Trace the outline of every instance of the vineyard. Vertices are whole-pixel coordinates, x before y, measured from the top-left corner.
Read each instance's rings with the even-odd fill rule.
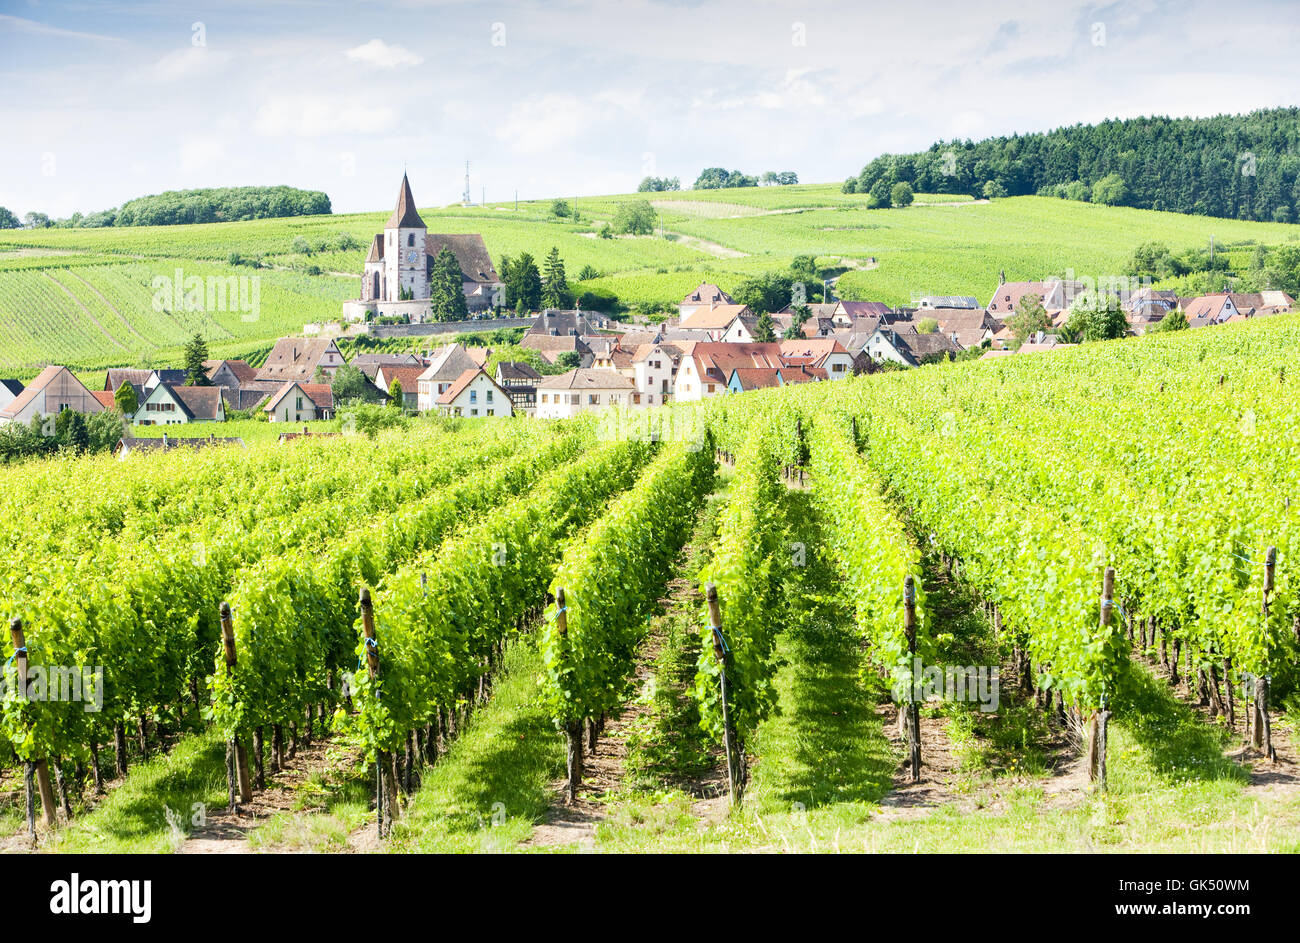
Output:
[[[1300,850],[1295,717],[1300,710],[1299,415],[1287,367],[1300,351],[1300,319],[1280,317],[1203,331],[727,397],[655,411],[643,423],[431,420],[372,439],[355,436],[132,461],[60,458],[2,472],[0,527],[12,551],[0,567],[0,597],[12,619],[2,723],[7,845],[48,850],[400,850]]]
[[[527,252],[540,260],[556,246],[572,281],[588,265],[596,274],[581,285],[611,291],[626,305],[670,310],[703,280],[734,289],[741,279],[788,268],[796,255],[813,255],[827,271],[843,272],[837,290],[844,297],[907,305],[917,293],[972,295],[986,301],[1001,271],[1012,281],[1073,272],[1091,278],[1122,276],[1133,249],[1148,241],[1164,242],[1175,252],[1208,246],[1211,237],[1236,265],[1246,265],[1255,246],[1293,245],[1300,236],[1298,225],[1205,218],[1029,196],[985,202],[924,193],[906,209],[866,210],[862,194],[842,194],[837,185],[805,185],[574,198],[579,220],[553,216],[550,200],[421,210],[431,232],[480,233],[495,262]],[[52,361],[80,370],[180,360],[180,347],[195,330],[204,333],[214,356],[238,357],[312,324],[339,318],[341,302],[357,295],[365,251],[388,214],[368,213],[178,226],[0,231],[0,371],[24,379]],[[173,280],[178,269],[187,277],[260,280],[256,316],[236,305],[155,306],[155,278]],[[621,203],[646,198],[655,206],[662,235],[599,237]]]

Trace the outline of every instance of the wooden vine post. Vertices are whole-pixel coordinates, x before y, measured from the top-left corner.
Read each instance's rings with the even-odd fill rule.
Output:
[[[719,665],[721,702],[723,719],[724,747],[726,753],[728,782],[730,802],[733,807],[738,806],[742,799],[743,782],[736,749],[736,735],[731,722],[727,673],[729,654],[725,641],[716,586],[711,582],[706,589],[706,599],[715,656]]]
[[[397,793],[397,784],[391,757],[388,751],[376,750],[376,799],[377,831],[381,839],[387,837],[391,832]],[[361,610],[368,676],[376,699],[380,697],[380,666],[374,622],[373,604],[369,587],[361,587],[359,601]]]
[[[1093,715],[1089,730],[1089,772],[1090,780],[1097,783],[1101,789],[1105,789],[1107,781],[1107,767],[1106,760],[1108,725],[1111,714],[1108,708],[1106,696],[1103,691],[1099,710]],[[1100,621],[1101,635],[1104,636],[1109,627],[1112,618],[1115,571],[1113,567],[1107,567],[1104,572],[1102,596],[1100,610]]]
[[[1271,727],[1268,711],[1268,704],[1270,681],[1269,675],[1254,678],[1253,721],[1251,725],[1252,744],[1271,760],[1275,760],[1275,754],[1271,742]],[[1272,595],[1274,588],[1277,551],[1275,547],[1268,547],[1265,560],[1264,583],[1262,594],[1262,625],[1267,626]]]
[[[576,802],[577,794],[583,775],[583,718],[565,720],[566,750],[567,801],[570,805]],[[556,594],[556,625],[557,633],[561,639],[567,637],[567,598],[564,588],[558,588]]]
[[[905,734],[909,755],[909,776],[911,782],[920,782],[921,752],[919,718],[919,705],[916,698],[916,678],[911,674],[915,669],[917,624],[916,613],[916,595],[914,577],[909,574],[904,577],[904,627],[909,656],[909,676],[910,680],[906,700],[903,706],[905,713]]]
[[[234,796],[238,793],[238,802],[249,803],[252,798],[251,778],[246,750],[237,735],[227,742],[227,771],[229,792],[234,806]],[[237,661],[232,615],[228,603],[222,602],[219,610],[225,662],[227,674],[233,674]]]
[[[30,834],[35,839],[35,819],[33,781],[41,799],[43,824],[51,828],[56,825],[55,801],[46,758],[25,761],[25,776],[27,795],[27,821]],[[26,700],[28,689],[28,656],[21,618],[13,618],[10,623],[11,639],[14,649],[14,658],[22,698]]]

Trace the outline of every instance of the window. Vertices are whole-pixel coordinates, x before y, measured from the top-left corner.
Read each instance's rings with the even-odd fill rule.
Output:
[[[300,396],[296,398],[296,409],[301,410],[303,407],[303,398]]]
[[[589,394],[588,403],[592,405],[595,405],[599,403],[599,399],[598,395],[593,393],[594,394]]]
[[[472,404],[477,403],[477,390],[470,390],[470,403]]]
[[[490,404],[493,403],[493,390],[489,389],[486,392],[486,402]]]
[[[408,247],[414,247],[414,234],[408,234]]]
[[[470,410],[470,415],[473,416],[477,416],[478,412],[477,408],[474,408]]]
[[[543,393],[541,396],[541,403],[547,403],[549,402],[548,398],[548,394]]]
[[[633,404],[640,404],[641,400],[641,393],[633,393]]]
[[[832,366],[832,372],[837,372],[835,373],[843,372],[846,366],[842,363],[837,363]]]
[[[708,385],[708,392],[711,393],[715,392],[715,384],[711,383],[709,384]]]

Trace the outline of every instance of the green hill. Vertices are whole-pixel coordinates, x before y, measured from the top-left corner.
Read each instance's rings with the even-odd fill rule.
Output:
[[[1123,275],[1135,247],[1154,240],[1178,251],[1215,244],[1244,260],[1251,245],[1300,245],[1300,226],[1198,217],[1030,196],[983,202],[956,195],[922,195],[907,209],[867,210],[865,194],[844,194],[838,185],[804,185],[578,198],[578,222],[551,216],[550,201],[420,210],[431,232],[481,232],[495,261],[527,251],[540,258],[557,246],[573,283],[586,265],[600,274],[583,286],[611,289],[624,304],[642,310],[669,309],[703,279],[731,288],[745,277],[788,267],[795,255],[815,255],[825,275],[843,273],[838,290],[843,297],[907,304],[916,293],[967,294],[986,302],[1001,270],[1013,281],[1067,272],[1095,277]],[[215,356],[238,356],[311,322],[338,318],[342,301],[357,295],[365,248],[387,219],[387,212],[176,226],[0,231],[0,372],[26,377],[52,361],[84,370],[134,363],[178,361],[183,340],[196,330],[205,334]],[[172,284],[179,268],[183,277],[257,277],[260,309],[254,314],[235,305],[155,310],[156,278]],[[649,197],[657,210],[664,235],[600,238],[598,232],[622,202]]]

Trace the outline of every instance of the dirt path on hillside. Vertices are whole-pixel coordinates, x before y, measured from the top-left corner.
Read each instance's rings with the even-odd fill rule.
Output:
[[[748,253],[694,236],[675,231],[665,230],[665,235],[672,235],[676,237],[679,244],[698,250],[719,258],[734,259],[748,257]]]

